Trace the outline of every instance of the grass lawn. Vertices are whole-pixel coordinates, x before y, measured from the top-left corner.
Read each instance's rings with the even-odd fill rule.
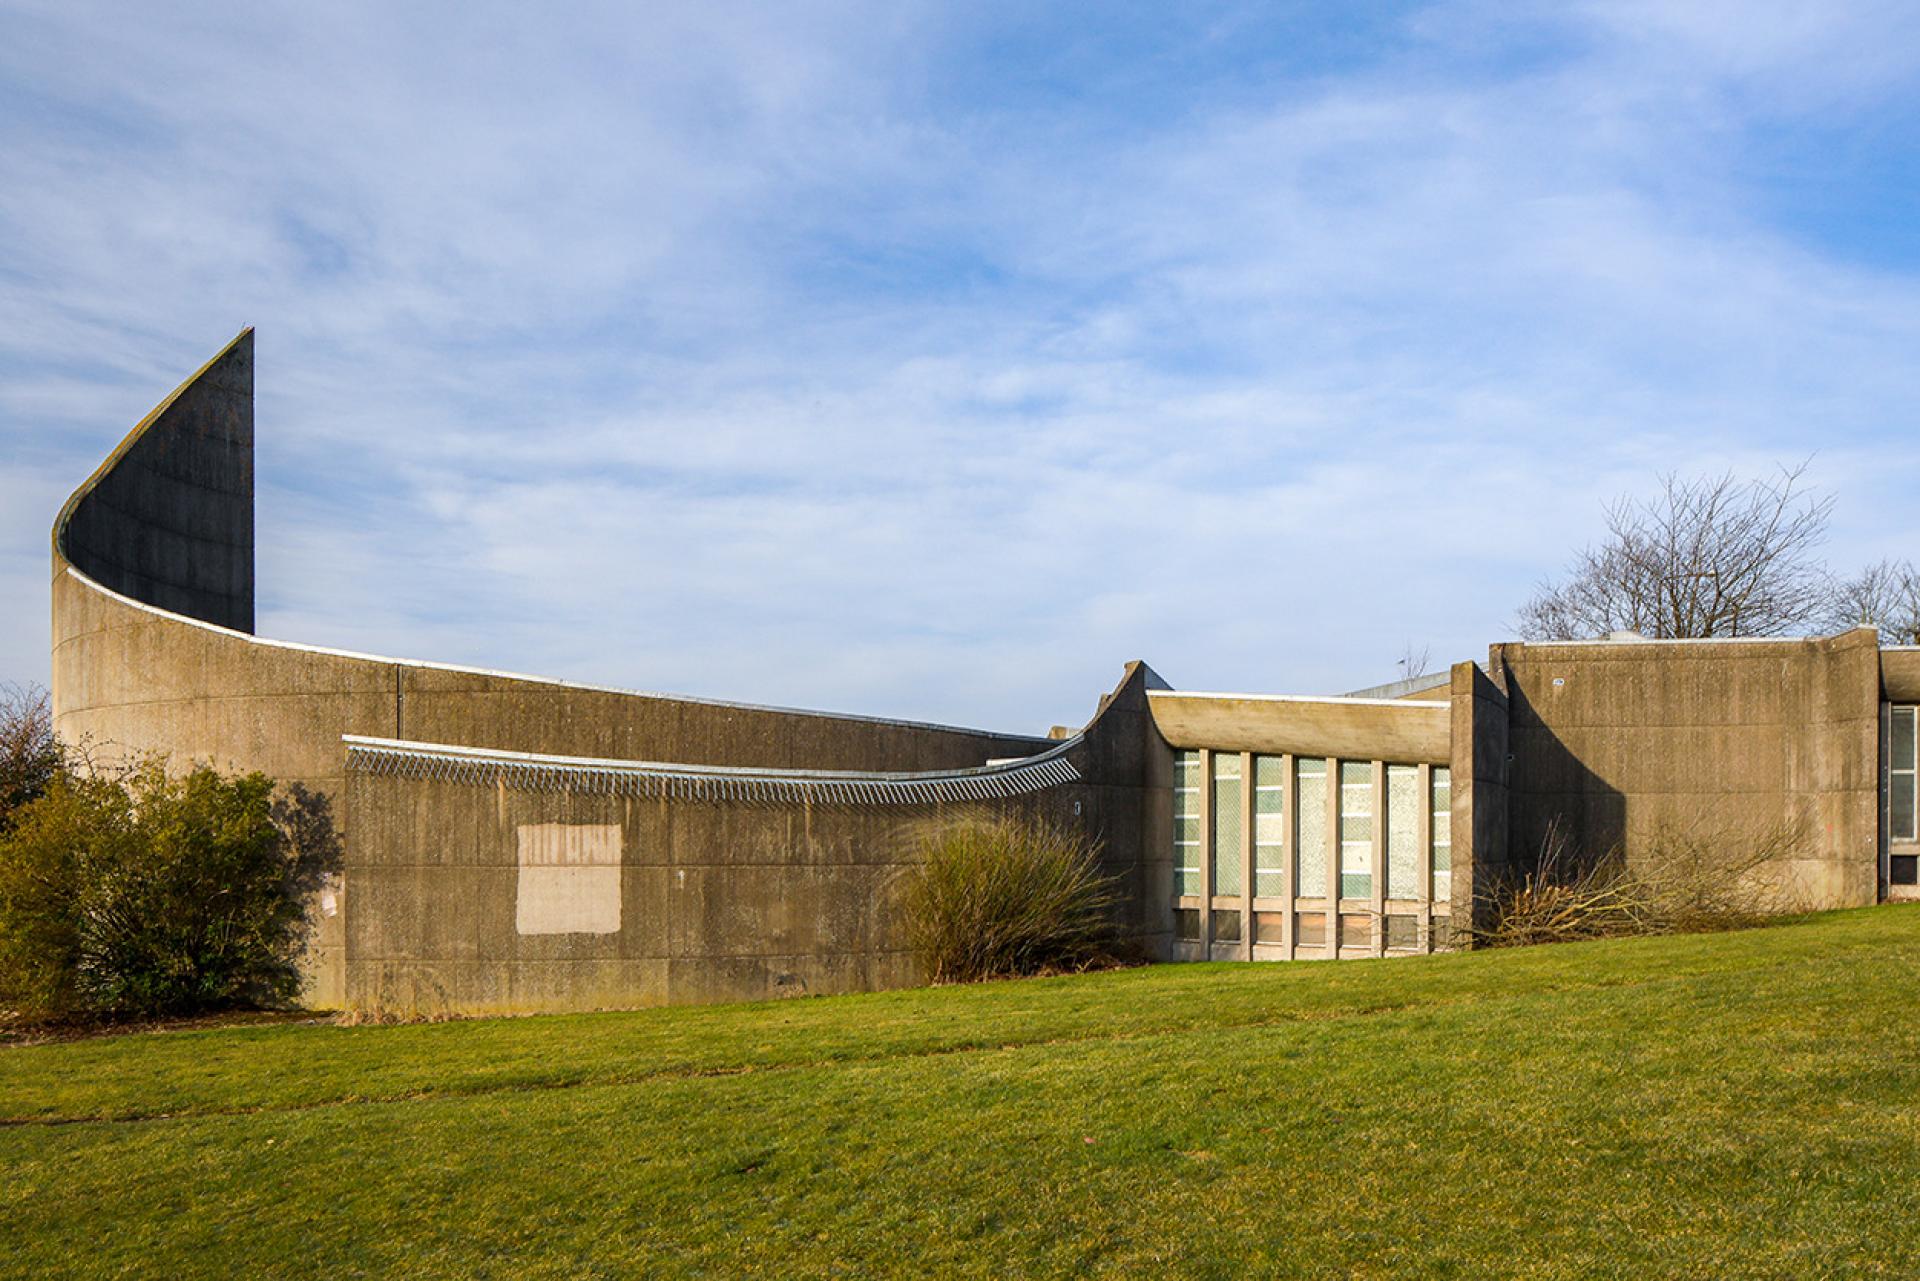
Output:
[[[0,1271],[8,1275],[889,1275],[1786,1277],[1920,1275],[1920,908],[1880,907],[1754,932],[1331,965],[1181,965],[1071,978],[757,1005],[396,1027],[271,1025],[117,1037],[0,1050]]]

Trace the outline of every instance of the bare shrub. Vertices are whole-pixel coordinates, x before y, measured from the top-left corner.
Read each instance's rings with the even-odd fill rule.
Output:
[[[1113,884],[1098,872],[1098,846],[1081,834],[1062,830],[1039,820],[1005,817],[969,817],[924,830],[916,841],[918,861],[906,888],[905,901],[910,942],[932,982],[963,982],[1060,970],[1081,970],[1112,961],[1115,949]]]
[[[63,763],[63,755],[53,730],[49,693],[42,687],[0,684],[0,831],[9,825],[10,815],[46,792]]]
[[[1683,933],[1745,928],[1778,921],[1798,909],[1787,869],[1805,842],[1804,825],[1786,821],[1753,829],[1735,830],[1704,825],[1662,824],[1638,844],[1631,858],[1618,846],[1595,858],[1582,858],[1558,823],[1550,825],[1533,867],[1497,890],[1492,923],[1474,932],[1474,943],[1484,946],[1515,946],[1636,935]]]

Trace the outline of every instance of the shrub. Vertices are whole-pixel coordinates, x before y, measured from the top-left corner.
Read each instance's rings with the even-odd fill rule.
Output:
[[[1781,918],[1796,906],[1784,870],[1805,841],[1802,825],[1786,822],[1745,831],[1666,824],[1646,836],[1630,859],[1619,846],[1594,859],[1580,858],[1557,823],[1549,827],[1532,869],[1497,890],[1492,922],[1473,939],[1482,946],[1513,946],[1639,934],[1696,932],[1749,927]]]
[[[9,826],[12,814],[47,791],[62,764],[62,752],[53,732],[49,695],[40,687],[0,684],[0,831]]]
[[[1115,896],[1111,882],[1098,873],[1098,846],[1085,837],[1033,819],[975,817],[927,830],[918,841],[919,862],[906,888],[906,908],[911,944],[933,982],[962,982],[1059,970],[1079,970],[1112,961]]]
[[[340,849],[325,799],[295,787],[276,801],[273,781],[257,773],[228,778],[204,766],[174,778],[155,760],[118,773],[59,773],[43,796],[18,810],[12,828],[0,836],[0,1002],[31,1018],[148,1016],[289,1004],[299,993],[298,960],[305,947],[310,899],[324,876],[337,866]]]

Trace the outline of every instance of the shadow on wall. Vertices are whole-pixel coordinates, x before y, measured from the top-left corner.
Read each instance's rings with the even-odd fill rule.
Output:
[[[1509,867],[1520,876],[1537,870],[1547,850],[1562,845],[1574,851],[1576,861],[1585,866],[1627,846],[1628,796],[1596,774],[1533,706],[1521,682],[1509,680],[1507,691],[1510,722],[1507,766]]]

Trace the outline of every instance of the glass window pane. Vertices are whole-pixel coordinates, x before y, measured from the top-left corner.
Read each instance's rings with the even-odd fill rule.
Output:
[[[1385,947],[1391,950],[1412,950],[1418,947],[1419,918],[1408,916],[1387,916],[1385,920]]]
[[[1284,914],[1263,912],[1254,914],[1254,942],[1266,944],[1278,944],[1284,942]]]
[[[1915,839],[1916,813],[1916,775],[1912,773],[1896,773],[1890,777],[1889,814],[1892,839],[1907,841]]]
[[[1199,941],[1199,909],[1176,909],[1174,913],[1175,933],[1176,938],[1182,941],[1195,942]]]
[[[1201,893],[1200,840],[1200,813],[1198,801],[1198,752],[1182,751],[1174,754],[1173,814],[1174,818],[1174,893],[1178,896],[1197,896]],[[1194,936],[1197,940],[1197,917]]]
[[[1891,737],[1892,741],[1891,766],[1897,770],[1915,768],[1916,734],[1916,708],[1912,706],[1895,706],[1891,713]]]
[[[1340,847],[1340,895],[1344,898],[1362,898],[1371,896],[1373,866],[1372,767],[1369,762],[1341,762],[1339,831]]]
[[[1213,758],[1213,841],[1214,895],[1237,896],[1243,892],[1241,839],[1243,830],[1241,808],[1242,785],[1240,756],[1236,753],[1217,753]]]
[[[1261,755],[1254,757],[1254,858],[1255,876],[1254,893],[1259,896],[1282,896],[1286,893],[1284,872],[1285,798],[1281,757]]]
[[[1390,765],[1387,769],[1387,897],[1414,898],[1419,895],[1419,813],[1421,804],[1418,769],[1414,766]]]
[[[1432,805],[1432,837],[1433,899],[1439,902],[1447,902],[1451,896],[1450,856],[1451,836],[1451,800],[1450,769],[1446,767],[1434,767],[1431,773],[1433,794]]]
[[[1326,760],[1316,758],[1300,758],[1295,761],[1296,782],[1294,811],[1298,877],[1298,897],[1320,897],[1324,895],[1327,875],[1327,801]]]
[[[1210,916],[1212,935],[1214,942],[1238,942],[1241,937],[1241,915],[1237,912],[1214,911]]]

